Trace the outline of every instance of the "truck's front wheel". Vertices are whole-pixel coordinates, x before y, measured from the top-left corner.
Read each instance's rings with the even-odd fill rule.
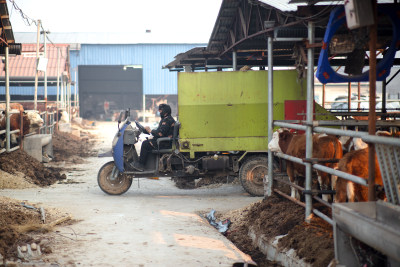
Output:
[[[113,195],[120,195],[126,192],[130,187],[132,183],[132,179],[127,176],[127,175],[119,173],[117,177],[112,177],[114,167],[115,167],[114,161],[110,161],[102,166],[98,174],[98,184],[102,191],[108,194]]]
[[[250,195],[255,196],[264,196],[264,187],[263,180],[265,175],[268,175],[268,158],[265,156],[253,156],[248,158],[247,158],[241,166],[239,172],[239,179],[243,187]]]

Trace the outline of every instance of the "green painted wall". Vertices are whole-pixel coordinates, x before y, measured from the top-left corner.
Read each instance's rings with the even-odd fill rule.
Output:
[[[199,151],[266,151],[268,140],[267,131],[268,113],[268,82],[267,71],[249,71],[245,72],[237,71],[235,72],[213,72],[179,73],[178,78],[178,100],[179,120],[181,124],[180,134],[181,142],[189,141],[189,148],[185,150],[181,147],[181,151],[189,151],[193,153]],[[284,120],[284,100],[306,100],[306,82],[301,87],[297,80],[297,72],[293,70],[274,70],[274,120]]]

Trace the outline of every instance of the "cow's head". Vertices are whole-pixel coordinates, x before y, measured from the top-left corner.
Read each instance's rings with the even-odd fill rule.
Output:
[[[40,116],[36,111],[28,111],[24,112],[26,116],[29,121],[30,128],[30,132],[33,131],[38,128],[42,126],[43,126],[44,121],[43,120]]]
[[[61,113],[61,117],[59,121],[61,123],[69,123],[69,115],[66,111],[62,111]]]
[[[273,136],[271,141],[269,142],[268,147],[272,152],[278,152],[285,153],[293,136],[293,132],[292,134],[288,129],[279,129],[273,133]]]
[[[364,143],[366,142],[363,142],[361,138],[353,138],[353,146],[354,150],[359,150],[364,149],[368,147],[368,144]]]
[[[282,152],[279,146],[279,132],[280,128],[279,130],[274,132],[271,140],[268,145],[268,149],[272,151],[273,152]]]

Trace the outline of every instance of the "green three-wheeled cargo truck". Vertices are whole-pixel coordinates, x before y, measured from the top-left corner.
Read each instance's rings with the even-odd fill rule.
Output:
[[[172,143],[172,147],[168,149],[155,148],[147,159],[144,172],[139,172],[131,168],[132,164],[138,157],[134,144],[138,142],[139,136],[144,130],[142,125],[136,121],[132,124],[129,118],[129,112],[125,112],[125,119],[121,124],[113,142],[112,153],[114,160],[107,163],[100,169],[98,176],[98,182],[103,191],[110,194],[122,194],[128,190],[132,182],[132,178],[137,178],[158,176],[179,177],[191,180],[202,177],[238,176],[245,190],[252,195],[260,196],[264,194],[263,180],[268,171],[267,157],[268,143],[267,113],[268,109],[268,82],[267,71],[235,71],[233,72],[201,72],[191,73],[187,72],[178,74],[178,121],[175,125],[174,136],[165,138],[159,138],[158,143],[167,142]],[[285,102],[292,100],[306,100],[305,90],[306,86],[305,82],[299,83],[296,70],[280,70],[274,72],[274,120],[285,120]],[[300,107],[294,111],[301,113],[306,113]]]

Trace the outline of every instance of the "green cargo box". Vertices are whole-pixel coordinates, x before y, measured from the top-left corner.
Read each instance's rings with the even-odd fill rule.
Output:
[[[195,152],[216,151],[267,151],[268,137],[267,125],[268,121],[268,71],[250,71],[244,72],[236,71],[234,72],[213,72],[179,73],[178,78],[178,116],[181,124],[180,135],[180,151],[189,152],[193,158]],[[274,72],[273,78],[274,86],[274,120],[284,120],[284,100],[306,100],[306,82],[301,86],[298,82],[296,70],[279,70]]]

